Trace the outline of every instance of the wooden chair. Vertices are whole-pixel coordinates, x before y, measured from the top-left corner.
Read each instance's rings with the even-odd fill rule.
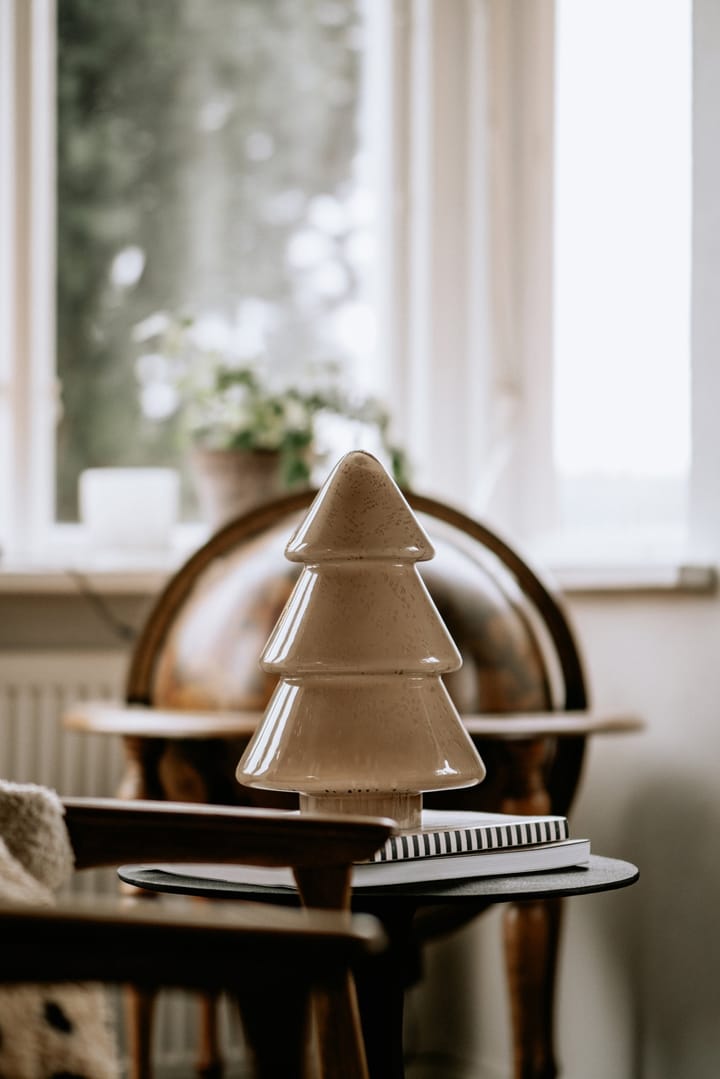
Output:
[[[301,910],[257,904],[183,905],[121,900],[64,902],[53,908],[0,902],[0,984],[90,981],[130,984],[138,994],[168,985],[214,993],[227,989],[238,999],[258,1078],[308,1078],[316,1073],[308,1037],[311,996],[318,1012],[319,1058],[323,1077],[363,1079],[367,1074],[352,981],[352,969],[383,947],[383,933],[375,919],[348,914],[351,862],[369,857],[392,832],[392,823],[366,818],[299,817],[282,812],[162,803],[125,803],[111,800],[64,799],[66,822],[78,869],[147,861],[213,861],[270,866],[292,866],[301,892],[309,906],[337,909]],[[150,1075],[148,1045],[136,1043],[134,1069],[137,1076]]]
[[[283,547],[313,497],[311,491],[269,502],[223,527],[173,576],[152,610],[132,656],[124,706],[87,703],[71,709],[65,721],[72,729],[123,735],[127,752],[127,771],[122,790],[124,797],[178,798],[214,803],[254,803],[260,795],[268,805],[295,805],[289,796],[242,789],[234,779],[236,764],[270,696],[274,684],[258,667],[258,656],[292,588],[298,570],[283,559]],[[632,717],[599,717],[590,713],[584,672],[574,635],[558,599],[518,553],[487,527],[439,501],[409,493],[408,498],[437,548],[436,559],[418,567],[463,657],[463,668],[444,680],[488,768],[483,785],[426,799],[433,806],[525,813],[568,813],[578,786],[588,735],[637,728]],[[523,1079],[548,1079],[556,1074],[553,1045],[553,989],[560,918],[559,902],[513,905],[504,917],[514,1034],[515,1074]],[[457,924],[457,913],[438,910],[418,923],[418,939]]]

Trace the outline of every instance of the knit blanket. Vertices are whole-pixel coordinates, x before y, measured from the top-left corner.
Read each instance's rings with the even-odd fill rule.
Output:
[[[108,1003],[100,987],[81,985],[58,986],[14,986],[0,989],[0,1075],[5,1079],[117,1079],[119,1068],[115,1043],[110,1028]],[[53,906],[56,892],[69,880],[74,865],[73,854],[63,818],[63,807],[55,792],[39,786],[14,784],[0,780],[0,900]]]

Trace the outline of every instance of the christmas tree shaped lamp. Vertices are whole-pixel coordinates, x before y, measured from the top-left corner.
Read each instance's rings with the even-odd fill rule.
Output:
[[[281,675],[262,721],[240,761],[236,776],[244,785],[299,792],[301,811],[361,813],[393,817],[403,829],[419,828],[423,791],[470,786],[482,780],[486,771],[442,682],[442,675],[461,666],[461,659],[414,564],[434,557],[434,549],[399,489],[374,456],[354,451],[339,462],[286,547],[286,557],[305,566],[261,656],[262,669]]]

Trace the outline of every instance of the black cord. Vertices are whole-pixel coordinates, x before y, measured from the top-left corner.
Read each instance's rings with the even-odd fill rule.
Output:
[[[132,626],[116,616],[100,594],[94,590],[86,575],[76,569],[66,569],[66,573],[74,582],[80,595],[86,600],[98,616],[120,640],[127,642],[134,642],[138,636],[138,631]]]

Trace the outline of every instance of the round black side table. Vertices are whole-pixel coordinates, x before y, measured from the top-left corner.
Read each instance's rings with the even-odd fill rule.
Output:
[[[402,1079],[404,1074],[402,1040],[403,1005],[409,970],[414,964],[414,951],[411,941],[412,921],[421,908],[461,905],[478,913],[491,903],[579,896],[624,888],[636,882],[639,876],[638,867],[628,862],[592,855],[587,866],[528,874],[474,878],[357,889],[353,891],[352,910],[370,913],[381,919],[389,938],[389,949],[357,982],[359,1000],[371,1079]],[[196,876],[180,865],[175,869],[145,866],[122,866],[117,873],[124,882],[149,891],[214,898],[299,905],[298,894],[292,889],[248,884]]]

